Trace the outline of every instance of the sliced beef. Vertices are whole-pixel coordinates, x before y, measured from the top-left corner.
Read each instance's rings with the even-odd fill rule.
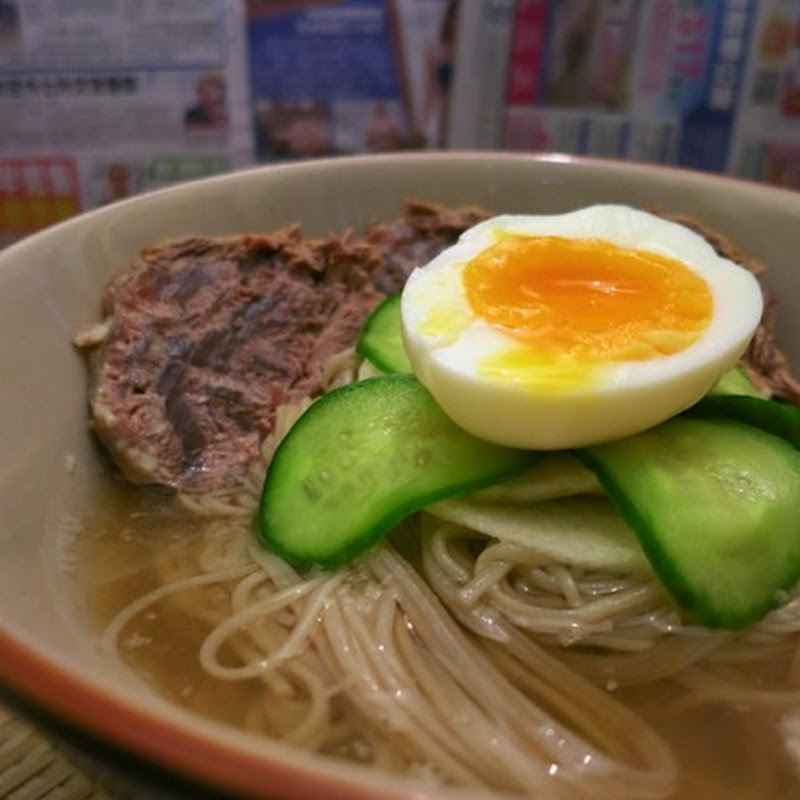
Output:
[[[373,280],[378,289],[388,294],[400,291],[414,268],[429,261],[445,248],[455,243],[461,233],[489,216],[486,211],[475,207],[448,209],[437,205],[418,202],[407,202],[403,218],[389,224],[374,225],[365,234],[366,241],[376,247],[382,258],[381,266],[376,270]]]
[[[775,325],[776,302],[774,297],[767,293],[764,312],[761,323],[754,336],[743,359],[745,367],[753,381],[775,399],[800,406],[800,383],[793,375],[785,355],[776,344]]]
[[[800,406],[800,383],[792,374],[786,356],[777,345],[775,327],[776,301],[764,279],[766,268],[761,262],[743,254],[727,239],[689,216],[678,214],[662,214],[668,218],[687,226],[702,235],[715,249],[722,256],[749,269],[759,280],[765,300],[762,319],[742,360],[743,366],[756,386],[773,398]]]
[[[171,242],[147,250],[107,288],[104,305],[107,316],[91,359],[90,401],[93,427],[127,477],[133,481],[161,483],[188,491],[203,491],[233,484],[258,457],[260,445],[273,425],[276,405],[319,390],[321,367],[330,356],[353,343],[367,313],[381,297],[369,278],[380,262],[373,248],[343,236],[317,242],[304,241],[296,228],[270,236],[246,236],[224,239],[194,238]]]
[[[148,248],[108,286],[104,299],[104,321],[76,336],[76,343],[90,351],[90,401],[92,426],[127,478],[135,482],[164,484],[184,491],[201,492],[234,485],[257,459],[263,440],[272,429],[278,404],[320,392],[324,365],[332,355],[354,344],[365,317],[387,290],[399,290],[409,272],[446,246],[480,215],[476,212],[454,212],[423,204],[410,204],[405,216],[392,225],[374,226],[365,239],[344,235],[316,241],[305,240],[296,227],[268,236],[249,235],[229,238],[193,237]]]

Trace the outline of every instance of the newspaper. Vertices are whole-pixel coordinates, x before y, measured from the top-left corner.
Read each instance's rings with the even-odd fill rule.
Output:
[[[0,245],[82,211],[153,188],[258,163],[326,155],[444,146],[447,131],[457,4],[456,0],[95,0],[0,0]]]
[[[135,0],[0,0],[0,245],[79,212],[152,188],[253,163],[253,144],[246,79],[247,61],[243,5],[237,0]]]
[[[449,40],[440,32],[448,27],[448,4],[439,0],[350,0],[346,2],[251,0],[248,4],[248,25],[256,153],[260,162],[364,152],[383,152],[423,146],[442,146],[450,65]]]
[[[474,146],[515,150],[545,150],[675,164],[715,171],[726,171],[736,122],[749,43],[756,20],[757,2],[749,0],[515,0],[513,13],[502,18],[510,27],[504,62],[495,52],[496,74],[503,79],[501,125],[475,130]],[[484,75],[480,94],[464,82],[453,103],[466,115],[469,108],[498,106],[497,90],[489,97],[484,88],[490,83]],[[463,26],[457,53],[457,74],[469,60],[474,47],[481,47],[482,27],[478,22],[476,36],[470,37],[470,26]],[[461,134],[454,134],[452,141],[461,144]],[[495,32],[494,43],[503,39]],[[470,6],[475,16],[479,6]]]
[[[749,55],[749,65],[743,89],[743,99],[731,153],[730,171],[740,176],[800,190],[800,0],[785,0],[762,4]]]
[[[454,49],[454,72],[450,114],[446,134],[446,142],[449,147],[457,149],[497,148],[502,141],[504,118],[506,107],[506,78],[509,67],[512,30],[515,26],[515,0],[483,0],[479,2],[461,3]]]
[[[800,0],[169,0],[0,0],[0,246],[74,214],[148,189],[263,162],[425,147],[565,152],[682,165],[800,188]]]

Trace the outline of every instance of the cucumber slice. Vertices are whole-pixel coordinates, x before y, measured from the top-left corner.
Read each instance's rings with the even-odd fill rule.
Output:
[[[734,420],[680,417],[630,438],[582,450],[577,454],[595,473],[636,534],[654,570],[677,603],[699,622],[712,627],[739,629],[760,619],[800,577],[800,453],[782,439]]]
[[[708,395],[685,413],[690,416],[713,417],[725,417],[756,427],[784,439],[796,448],[800,450],[800,408],[777,401],[746,395],[722,395]]]
[[[566,451],[550,451],[543,452],[532,468],[511,480],[498,483],[488,487],[475,494],[475,499],[509,505],[531,504],[559,498],[584,494],[602,494],[602,489],[596,475],[570,453]]]
[[[737,365],[726,371],[708,393],[709,396],[728,395],[746,395],[758,397],[764,397],[751,380],[742,367]]]
[[[449,419],[413,375],[393,375],[374,378],[339,388],[315,402],[295,424],[277,449],[267,473],[258,514],[260,541],[294,564],[331,566],[343,563],[378,540],[403,518],[435,501],[480,488],[523,472],[537,458],[537,454],[488,443],[462,430]]]
[[[370,315],[365,323],[356,346],[356,352],[385,373],[410,373],[412,369],[403,345],[401,330],[400,294],[388,296]]]
[[[544,561],[551,561],[588,570],[604,571],[614,574],[635,573],[641,575],[651,575],[652,571],[634,533],[604,495],[587,495],[537,502],[530,505],[515,505],[481,500],[475,494],[434,503],[427,507],[426,512],[440,519],[458,524],[505,542],[517,545],[537,554]]]

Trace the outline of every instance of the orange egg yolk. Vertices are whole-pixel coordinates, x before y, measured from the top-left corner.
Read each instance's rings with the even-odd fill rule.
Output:
[[[648,251],[624,248],[602,240],[503,234],[497,242],[469,261],[463,269],[463,281],[469,303],[476,316],[498,327],[525,345],[524,351],[513,351],[488,366],[501,372],[533,366],[560,363],[562,372],[576,373],[580,367],[646,359],[677,353],[692,344],[710,323],[714,302],[707,283],[680,261]]]

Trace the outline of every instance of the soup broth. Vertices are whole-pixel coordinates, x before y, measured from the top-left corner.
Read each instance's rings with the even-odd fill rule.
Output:
[[[441,755],[434,747],[430,764],[422,758],[404,728],[404,714],[352,699],[359,689],[332,666],[336,660],[310,631],[307,640],[273,668],[250,676],[234,674],[243,664],[265,662],[270,647],[282,647],[288,636],[259,628],[258,616],[251,618],[252,633],[230,632],[214,657],[234,677],[210,673],[200,654],[205,641],[243,602],[243,581],[262,584],[246,602],[263,604],[265,596],[284,590],[261,580],[262,567],[252,560],[254,541],[250,508],[238,514],[200,517],[166,491],[130,486],[109,468],[102,500],[86,518],[78,542],[78,574],[93,628],[103,636],[111,657],[119,657],[156,691],[193,712],[267,736],[280,737],[301,746],[433,783],[481,784],[523,796],[525,792],[499,768],[464,768],[470,756]],[[721,642],[677,651],[665,636],[654,645],[654,656],[662,665],[649,679],[632,677],[608,678],[608,663],[594,646],[545,644],[546,655],[562,661],[564,672],[584,673],[612,703],[637,715],[637,731],[649,730],[675,758],[677,772],[643,784],[639,796],[663,796],[675,800],[724,797],[742,800],[796,797],[800,784],[797,761],[793,761],[789,716],[800,708],[800,680],[797,636],[697,634],[696,639],[718,638]],[[591,719],[578,722],[590,746],[618,761],[657,773],[666,768],[657,753],[651,764],[626,741],[614,742],[621,719]],[[298,624],[319,628],[332,603],[319,602],[310,620],[303,614],[312,590],[272,614],[273,624],[287,631]],[[519,663],[505,670],[525,696],[559,720],[560,706]],[[375,580],[366,572],[347,575],[359,603],[374,603],[376,592],[393,592],[388,579]],[[371,687],[385,702],[408,706],[403,697],[428,689],[400,683],[397,673],[393,684]],[[553,778],[553,797],[594,797],[591,783]],[[357,638],[365,663],[385,657],[387,644],[379,636],[372,640]],[[464,631],[469,646],[487,649],[490,664],[503,663],[502,646]],[[568,708],[562,721],[566,728],[576,728],[574,711]],[[471,704],[463,701],[464,719],[453,724],[470,726]],[[432,704],[460,703],[458,697],[432,697]],[[494,759],[492,741],[486,741],[486,761]],[[431,654],[423,643],[425,658],[447,658],[447,654]],[[554,758],[550,769],[556,777],[562,768]],[[612,658],[623,664],[630,655],[616,653]],[[338,626],[353,611],[339,612]],[[415,543],[405,555],[416,561]],[[598,713],[589,700],[587,715]]]

